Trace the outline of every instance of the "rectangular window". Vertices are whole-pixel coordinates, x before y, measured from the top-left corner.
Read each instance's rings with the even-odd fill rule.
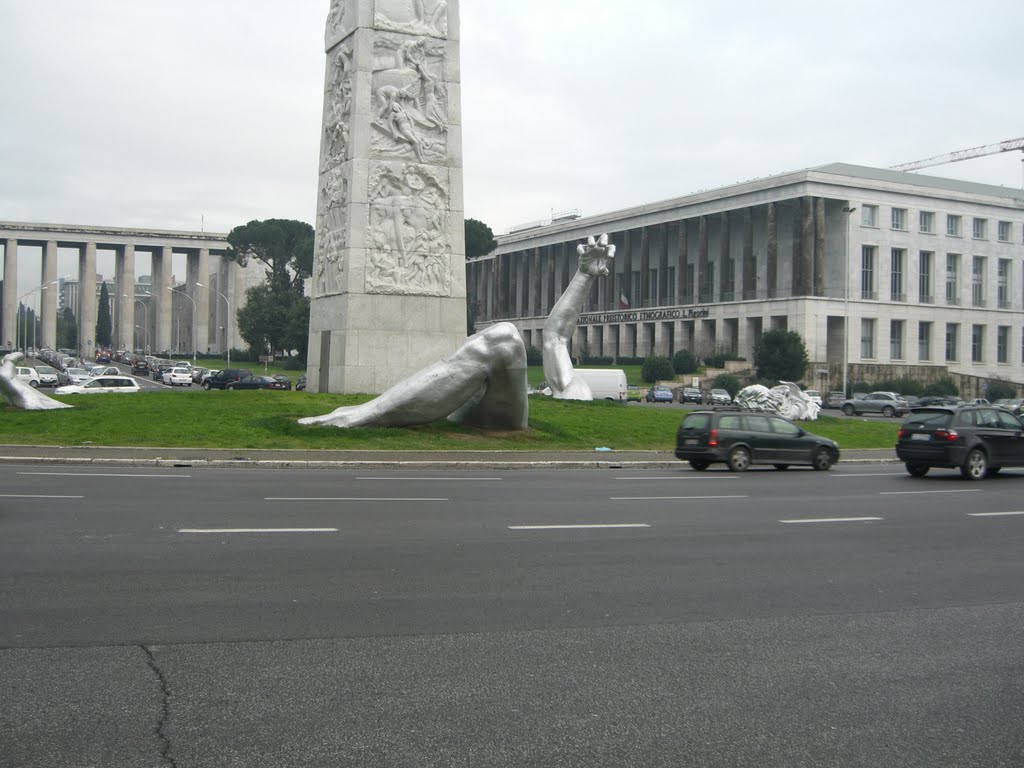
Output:
[[[958,344],[959,324],[953,323],[947,323],[945,334],[945,357],[946,361],[956,361],[958,358]]]
[[[959,273],[959,254],[947,254],[946,265],[946,303],[949,305],[959,305],[959,293],[958,289]]]
[[[903,342],[905,322],[902,320],[890,320],[890,358],[894,360],[899,360],[903,359]]]
[[[987,220],[980,218],[974,218],[973,221],[972,234],[974,239],[986,239],[987,231]]]
[[[1012,238],[1012,223],[1008,221],[998,221],[998,240],[1001,242],[1011,242]]]
[[[934,233],[934,212],[921,211],[919,215],[919,231],[922,233]]]
[[[930,304],[934,302],[934,298],[932,292],[932,268],[934,253],[927,251],[921,251],[919,254],[919,302],[925,304]]]
[[[998,326],[997,331],[997,363],[1008,363],[1008,355],[1010,328],[1009,326]]]
[[[875,319],[871,318],[862,318],[861,323],[861,358],[868,359],[874,358],[875,354],[874,348],[875,326]]]
[[[890,283],[891,301],[900,302],[906,302],[906,297],[904,283],[904,275],[906,256],[906,250],[895,248],[891,250],[891,278]]]
[[[875,263],[876,247],[865,245],[862,250],[861,299],[876,300],[877,298],[875,291]]]
[[[878,227],[878,206],[872,205],[864,205],[862,208],[862,225],[868,227]]]
[[[972,326],[972,353],[971,351],[972,362],[983,362],[984,330],[984,326],[976,324]]]
[[[1010,283],[1011,259],[998,259],[997,288],[997,296],[998,308],[1003,309],[1010,309]]]
[[[986,259],[984,257],[974,256],[972,263],[972,305],[976,307],[985,307],[985,293],[984,291]]]
[[[906,230],[907,210],[900,208],[891,208],[891,228],[894,230]]]
[[[918,327],[918,357],[920,361],[927,361],[931,359],[931,351],[930,347],[932,328],[932,322],[919,322]]]
[[[961,217],[956,215],[947,215],[947,236],[961,237]]]

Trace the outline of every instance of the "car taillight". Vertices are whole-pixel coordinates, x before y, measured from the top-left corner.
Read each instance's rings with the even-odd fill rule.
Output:
[[[950,442],[955,442],[959,437],[958,433],[954,430],[939,429],[935,431],[934,436],[936,440],[942,440]]]
[[[718,430],[714,427],[710,432],[708,442],[708,446],[718,446]]]
[[[902,439],[910,434],[907,430],[900,428],[898,431],[898,436],[897,434],[898,439]]]

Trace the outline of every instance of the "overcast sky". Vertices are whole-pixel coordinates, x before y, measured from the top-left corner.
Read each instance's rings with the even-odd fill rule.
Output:
[[[462,0],[462,90],[466,215],[488,223],[496,233],[571,207],[590,215],[834,161],[882,167],[1024,135],[1020,50],[1024,5],[1020,0],[808,2],[692,2],[688,0]],[[293,218],[314,223],[324,66],[323,35],[327,0],[0,0],[0,220],[225,232],[252,219]],[[925,173],[1021,187],[1022,153],[1014,152],[931,169]]]

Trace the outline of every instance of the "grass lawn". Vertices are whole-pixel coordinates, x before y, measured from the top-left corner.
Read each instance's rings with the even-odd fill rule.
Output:
[[[588,403],[553,400],[542,396],[531,396],[529,429],[521,432],[487,432],[445,422],[410,428],[345,429],[298,426],[297,418],[327,413],[337,406],[365,401],[367,396],[261,391],[205,391],[194,387],[185,391],[59,397],[76,408],[56,411],[21,411],[7,407],[0,408],[0,444],[237,448],[431,450],[592,450],[598,446],[621,450],[671,450],[676,430],[685,412],[678,409],[622,405],[603,401]],[[807,430],[836,439],[842,448],[892,448],[897,427],[891,423],[826,416],[803,425]]]

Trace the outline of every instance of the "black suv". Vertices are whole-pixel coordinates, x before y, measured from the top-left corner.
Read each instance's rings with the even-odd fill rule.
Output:
[[[150,375],[150,370],[149,363],[143,358],[139,358],[131,363],[131,371],[133,375]]]
[[[915,408],[905,419],[899,431],[896,446],[897,457],[904,462],[908,473],[916,477],[923,477],[932,467],[958,468],[965,479],[978,480],[996,473],[1004,466],[1024,466],[1024,423],[1015,415],[1000,407],[979,405],[962,406],[932,406]]]
[[[694,469],[700,471],[707,469],[711,463],[725,463],[732,472],[745,471],[751,464],[769,464],[782,471],[794,464],[810,465],[816,470],[828,470],[839,458],[839,447],[834,441],[808,432],[784,417],[767,413],[718,410],[712,411],[693,411],[684,418],[677,431],[675,454],[677,458],[689,462]]]
[[[251,374],[251,371],[244,369],[224,369],[206,378],[203,384],[204,389],[208,390],[213,389],[226,389],[229,384],[235,383]]]

